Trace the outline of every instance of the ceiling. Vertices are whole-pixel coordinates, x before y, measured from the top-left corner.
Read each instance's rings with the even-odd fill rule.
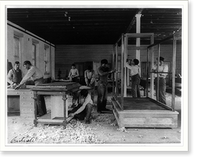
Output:
[[[136,20],[135,16],[138,12],[142,14],[141,19],[141,33],[154,33],[155,38],[155,42],[165,38],[171,35],[175,32],[180,30],[182,25],[182,10],[177,8],[118,8],[7,8],[7,19],[12,22],[31,32],[56,45],[65,44],[115,44],[123,33],[136,33]]]

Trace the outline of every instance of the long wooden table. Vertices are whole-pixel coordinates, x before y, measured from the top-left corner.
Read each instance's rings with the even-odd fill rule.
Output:
[[[33,93],[34,105],[34,124],[36,127],[38,123],[55,124],[62,124],[66,129],[67,122],[68,122],[66,114],[68,110],[68,109],[66,106],[67,95],[72,94],[78,91],[80,86],[80,84],[73,82],[53,82],[55,83],[51,83],[41,84],[36,86],[32,88]],[[44,118],[40,117],[39,119],[37,116],[37,96],[40,95],[46,95],[55,96],[59,96],[61,97],[63,101],[63,105],[64,109],[63,116],[58,119]]]

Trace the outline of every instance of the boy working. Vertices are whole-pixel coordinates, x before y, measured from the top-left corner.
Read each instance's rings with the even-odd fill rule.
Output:
[[[133,98],[137,97],[140,98],[140,91],[139,87],[140,81],[140,68],[138,64],[139,64],[139,60],[138,59],[134,59],[133,62],[132,66],[131,64],[130,66],[128,62],[126,63],[126,67],[131,70],[131,74],[132,90],[132,96]]]
[[[7,82],[10,84],[11,88],[13,88],[21,82],[22,78],[22,73],[20,69],[19,68],[20,63],[17,61],[14,63],[14,67],[10,70],[9,70],[7,78]]]
[[[97,70],[99,77],[97,92],[98,92],[97,105],[97,111],[101,113],[102,112],[107,111],[111,111],[107,109],[106,110],[107,98],[107,92],[108,78],[109,74],[113,73],[116,71],[114,70],[110,70],[109,66],[108,65],[108,61],[106,59],[102,59],[104,60],[101,60],[101,65]]]
[[[36,67],[32,65],[30,61],[24,61],[24,62],[23,66],[27,69],[27,73],[26,74],[21,81],[15,88],[16,89],[18,89],[22,87],[22,85],[24,85],[27,81],[31,79],[33,80],[35,85],[38,86],[36,85],[44,83],[43,77],[43,73]],[[38,95],[37,98],[37,115],[38,117],[42,116],[47,113],[46,108],[45,102],[44,100],[44,96],[42,95]]]
[[[94,105],[93,107],[93,102],[91,98],[91,96],[88,92],[88,90],[84,89],[80,91],[80,95],[81,97],[80,102],[81,103],[76,106],[70,111],[69,112],[69,117],[72,117],[79,120],[85,120],[86,125],[87,124],[91,123],[91,113],[93,109]]]

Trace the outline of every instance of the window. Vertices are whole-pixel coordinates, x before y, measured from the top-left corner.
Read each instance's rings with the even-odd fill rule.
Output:
[[[45,73],[48,73],[46,74],[50,73],[50,61],[49,52],[49,48],[46,44],[44,47],[44,61],[45,69]]]
[[[34,39],[32,39],[32,63],[35,67],[37,63],[37,59],[36,61],[38,54],[38,49],[39,41],[38,41]]]
[[[22,48],[22,44],[23,34],[17,31],[14,31],[13,40],[13,49],[14,61],[18,61],[21,62],[21,59],[22,55],[21,57]]]
[[[37,44],[33,43],[32,46],[32,63],[35,67],[36,65],[36,60],[37,48]]]
[[[15,61],[19,61],[20,59],[20,49],[21,51],[20,46],[20,38],[19,37],[15,35],[14,38],[14,59]]]

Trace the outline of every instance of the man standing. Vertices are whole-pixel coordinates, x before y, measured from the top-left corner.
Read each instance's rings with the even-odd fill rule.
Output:
[[[102,59],[104,60],[101,60],[101,65],[97,70],[99,77],[97,92],[98,92],[97,105],[97,111],[100,112],[107,111],[111,111],[107,109],[106,110],[107,96],[107,85],[108,75],[116,71],[114,70],[110,70],[108,66],[108,61],[106,59]]]
[[[155,78],[156,76],[155,81],[156,91],[156,95],[157,97],[157,92],[158,94],[158,98],[157,100],[164,104],[166,104],[166,96],[165,98],[166,90],[166,78],[168,71],[168,65],[164,64],[164,58],[162,57],[160,57],[159,65],[157,69],[157,63],[154,67],[153,72],[159,72],[155,74]],[[159,74],[159,92],[158,93],[157,91],[157,77]],[[158,58],[157,61],[158,63]]]
[[[34,81],[35,85],[42,84],[43,82],[43,75],[41,71],[36,67],[32,65],[30,61],[24,61],[24,62],[23,66],[28,70],[26,74],[23,78],[21,82],[17,85],[15,89],[18,89],[29,80],[32,79]],[[45,114],[46,114],[46,108],[44,98],[42,95],[38,95],[37,98],[37,116],[41,116]]]
[[[139,60],[138,59],[134,59],[133,61],[133,65],[128,65],[131,63],[126,63],[126,67],[131,70],[131,74],[132,90],[132,96],[133,98],[138,97],[138,98],[142,97],[140,95],[139,83],[140,85],[140,73],[141,75],[140,70],[140,68],[138,64],[139,64]]]
[[[20,69],[19,68],[20,63],[17,61],[14,63],[14,67],[13,68],[9,70],[7,77],[7,81],[10,85],[12,89],[13,88],[21,82],[22,78],[22,73]]]

